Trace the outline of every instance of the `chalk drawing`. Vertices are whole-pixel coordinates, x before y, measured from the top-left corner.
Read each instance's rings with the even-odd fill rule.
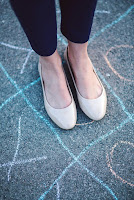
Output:
[[[56,130],[50,122],[39,113],[41,112],[38,112],[26,97],[24,93],[22,92],[21,94],[23,98],[29,106],[37,115],[38,116],[46,123],[46,126],[47,124],[56,136],[59,142],[63,147],[64,149],[68,151],[68,152],[72,157],[72,159],[73,157],[75,161],[79,163],[81,161],[78,161],[78,160],[80,156],[80,153],[78,157],[75,157],[73,153],[71,153],[69,149],[65,146],[61,140],[61,139],[58,134]],[[104,183],[103,182],[103,181],[99,179],[94,175],[95,176],[91,176],[104,187],[106,188],[104,189],[107,189],[114,198],[114,199],[118,200],[117,199],[115,195],[109,187]],[[0,67],[3,71],[6,76],[18,91],[20,90],[18,86],[6,71],[4,67],[1,64]],[[45,191],[44,195],[43,193],[39,199],[43,199],[50,190],[49,189],[47,193]],[[52,189],[56,182],[50,187]],[[83,153],[84,152],[81,152],[81,156]],[[66,169],[65,172],[63,174],[67,171]],[[92,175],[92,173],[89,174]]]
[[[56,10],[57,15],[58,14],[62,12],[60,10]]]
[[[33,51],[31,51],[33,50],[29,51],[26,58],[21,70],[20,74],[23,74],[24,70],[25,67],[27,63],[29,58],[31,55]]]
[[[89,44],[96,38],[106,31],[107,29],[111,28],[111,27],[119,22],[125,17],[134,9],[134,5],[132,5],[132,6],[128,8],[128,10],[121,15],[120,14],[120,18],[119,16],[116,20],[113,21],[109,24],[108,24],[103,28],[96,33],[90,38],[89,39],[88,44]]]
[[[61,43],[64,44],[66,47],[68,44],[58,33],[57,35],[58,42],[59,41],[63,42]],[[63,63],[65,62],[64,60]]]
[[[7,43],[1,42],[0,43],[2,45],[8,47],[12,49],[20,50],[25,51],[29,51],[27,52],[32,51],[34,51],[32,49],[24,48],[12,45]]]
[[[110,61],[109,62],[107,55],[108,57],[109,52],[110,52],[114,49],[115,49],[119,48],[117,49],[122,48],[129,48],[133,49],[134,47],[134,46],[130,45],[116,45],[115,47],[111,47],[106,53],[106,55],[103,55],[104,58],[109,67],[115,75],[116,75],[122,80],[129,81],[130,82],[134,82],[134,80],[128,79],[120,75],[119,72],[117,72],[111,64]]]
[[[33,158],[22,160],[14,161],[14,163],[10,162],[2,164],[0,164],[0,168],[5,167],[10,167],[12,164],[12,166],[19,165],[23,165],[27,163],[30,163],[39,161],[47,159],[47,157],[45,156],[40,157]]]
[[[95,10],[95,13],[99,13],[104,14],[102,13],[106,14],[110,14],[110,11],[102,10]]]
[[[46,122],[46,123],[48,126],[49,124],[51,131],[52,129],[55,134],[56,132],[54,128],[48,121],[49,120],[44,119],[43,116],[41,116],[39,112],[34,108],[32,104],[31,105],[29,101],[23,93],[22,92],[23,97],[26,101],[28,105],[32,108],[34,112],[36,112],[37,115]],[[16,88],[18,90],[19,90],[18,85],[17,87],[16,83],[14,83],[13,79],[8,75],[4,68],[1,67],[3,70],[5,74],[8,78],[13,84]],[[108,185],[107,188],[105,184],[102,185],[105,186],[106,189],[108,189]],[[101,184],[104,182],[100,181]],[[63,175],[65,172],[66,171],[67,171],[66,169],[64,172]],[[111,191],[110,188],[109,191]],[[112,193],[111,193],[112,195],[114,194]],[[66,150],[65,146],[64,147]],[[52,187],[51,188],[52,190]]]
[[[40,200],[44,199],[45,197],[50,191],[56,183],[58,181],[63,177],[70,167],[72,167],[76,161],[77,163],[84,167],[82,168],[85,169],[92,177],[93,178],[104,187],[108,190],[113,197],[114,199],[118,199],[117,198],[113,192],[103,181],[96,177],[96,176],[93,172],[89,171],[86,167],[82,165],[82,164],[78,159],[86,152],[81,152],[76,158],[74,155],[68,148],[69,147],[66,147],[59,136],[57,132],[55,132],[56,136],[59,141],[59,142],[64,148],[71,156],[75,161],[73,161],[64,169],[62,173],[53,183],[47,191],[43,194],[41,196],[39,199]],[[123,125],[123,123],[125,124],[126,123],[131,120],[129,119],[129,117],[126,121],[124,120],[118,128],[119,129],[121,129]],[[106,138],[104,137],[108,137],[107,133],[106,135],[107,136],[101,136],[101,138],[103,137],[104,140]],[[88,146],[90,146],[94,145],[92,142],[91,145]],[[99,141],[100,140],[96,141],[94,141],[98,143]],[[111,132],[111,130],[109,134],[113,134]],[[125,123],[123,122],[125,121]]]
[[[123,144],[129,145],[134,148],[134,144],[130,142],[126,141],[119,141],[121,142],[117,142],[112,148],[112,149],[110,153],[110,157],[108,153],[106,154],[107,164],[111,172],[115,177],[116,178],[118,179],[123,183],[130,185],[132,187],[134,187],[134,184],[129,182],[121,177],[114,171],[112,166],[113,154],[115,149],[118,145]]]
[[[127,116],[132,120],[133,120],[133,117],[131,113],[129,113],[124,104],[122,100],[114,91],[111,86],[106,80],[102,74],[97,70],[97,72],[100,77],[106,85],[107,87],[113,95],[117,100],[122,109]]]
[[[59,183],[57,181],[56,186],[57,184],[57,200],[60,200],[60,194]]]
[[[124,125],[130,121],[130,120],[128,117],[127,119],[122,121],[120,125],[116,127],[112,130],[110,131],[106,134],[102,136],[101,136],[93,142],[91,142],[88,146],[84,148],[81,152],[76,158],[76,159],[71,162],[62,172],[59,176],[50,186],[48,190],[44,192],[39,199],[40,200],[44,199],[48,193],[49,193],[56,183],[58,181],[65,175],[72,166],[76,163],[79,158],[80,160],[80,157],[86,153],[89,148],[97,144],[108,137],[112,134],[116,132],[121,129]],[[59,135],[58,136],[60,139]]]
[[[0,42],[1,45],[11,48],[17,50],[28,51],[28,53],[24,63],[21,70],[20,74],[23,74],[24,70],[25,67],[31,54],[34,52],[32,49],[30,49],[19,47],[9,44],[2,42]]]
[[[20,94],[25,90],[29,88],[35,84],[40,81],[40,77],[34,81],[30,83],[22,89],[18,90],[20,91],[11,96],[3,102],[0,106],[0,110],[8,103],[14,98],[18,96]]]
[[[71,135],[69,136],[73,142],[76,142]]]
[[[6,73],[5,69],[4,71],[6,75],[16,88],[18,90],[19,90],[18,86],[15,84],[11,78],[12,77],[8,77],[10,76]],[[33,109],[36,113],[37,114],[39,114],[38,110],[37,112],[35,111],[37,110]],[[27,103],[31,103],[26,99],[25,99]],[[30,107],[33,108],[33,106],[29,104]],[[50,123],[47,123],[47,125],[50,125]],[[40,116],[42,119],[44,118]],[[24,94],[23,97],[25,97]]]
[[[17,156],[19,148],[20,143],[21,131],[20,126],[21,120],[21,116],[19,119],[18,133],[18,138],[16,150],[14,155],[13,160],[9,168],[8,175],[8,181],[9,181],[11,177],[10,174],[12,166],[13,166]]]
[[[118,130],[124,126],[124,124],[125,124],[131,120],[132,120],[133,114],[132,116],[129,112],[128,118],[125,120],[118,126],[107,134],[104,134],[106,135],[100,137],[100,139],[95,140],[93,143],[89,144],[87,148],[83,148],[85,149],[78,155],[80,156],[75,157],[70,151],[63,143],[57,133],[56,128],[53,127],[51,123],[40,114],[40,112],[38,112],[26,97],[22,91],[21,90],[21,95],[26,102],[29,107],[34,111],[34,113],[46,123],[54,133],[56,136],[59,142],[63,147],[64,149],[68,151],[68,152],[74,159],[65,169],[62,173],[50,187],[48,191],[47,191],[43,194],[43,198],[41,196],[40,199],[43,199],[44,199],[45,195],[51,190],[58,180],[59,180],[63,177],[70,167],[74,165],[77,161],[82,167],[82,168],[89,172],[78,160],[81,155],[85,155],[84,154],[89,148],[90,147],[96,144],[104,139],[110,135],[115,131]],[[93,36],[89,41],[90,44],[92,41],[102,33],[109,28],[120,21],[129,14],[134,7],[134,5],[132,5],[127,11],[116,20],[112,22],[113,23],[107,25]],[[118,199],[117,198],[110,188],[93,174],[94,173],[90,172],[90,175],[103,186],[107,189],[114,198],[114,199]],[[1,68],[8,79],[13,85],[17,90],[19,93],[20,91],[20,89],[13,79],[12,79],[6,71],[4,67],[0,64],[0,68]],[[121,100],[118,96],[114,95],[117,99],[119,103],[123,109],[123,111],[125,110],[125,106],[123,104]],[[60,41],[64,42],[64,40],[62,38]],[[110,87],[109,83],[108,85],[107,84],[108,88]],[[67,42],[63,43],[66,44],[66,43]]]
[[[115,200],[119,200],[118,199],[114,193],[109,187],[107,184],[106,184],[101,180],[92,172],[83,165],[78,161],[79,163],[82,167],[82,169],[85,169],[89,175],[104,187],[105,187],[106,190],[112,195]]]

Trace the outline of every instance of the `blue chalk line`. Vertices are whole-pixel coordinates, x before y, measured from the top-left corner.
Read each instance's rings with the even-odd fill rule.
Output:
[[[90,38],[89,39],[88,44],[92,42],[96,37],[100,36],[103,32],[109,28],[110,28],[114,25],[116,24],[128,15],[132,10],[133,8],[134,10],[134,5],[132,5],[127,11],[118,18],[111,23],[106,25],[106,26],[99,31]]]
[[[8,103],[14,98],[18,96],[20,94],[25,90],[29,88],[35,84],[40,81],[40,76],[39,78],[29,84],[22,89],[18,90],[20,91],[11,96],[3,102],[0,106],[0,110]],[[0,64],[1,66],[1,62]]]
[[[105,139],[115,132],[116,131],[120,131],[118,130],[122,129],[123,126],[130,121],[129,117],[124,120],[117,126],[112,130],[111,130],[107,133],[99,137],[99,138],[92,142],[84,148],[81,152],[77,157],[77,159],[80,159],[81,156],[86,153],[86,152],[90,147],[95,145],[101,141]]]
[[[82,169],[85,169],[89,175],[99,183],[108,190],[115,200],[119,200],[118,199],[111,189],[110,189],[108,185],[103,182],[103,181],[96,177],[94,173],[90,171],[88,170],[90,169],[88,169],[83,165],[79,162],[80,166],[81,164]]]
[[[116,94],[110,85],[106,80],[102,74],[97,70],[97,72],[98,74],[106,85],[107,87],[111,92],[115,98],[116,98],[120,105],[123,111],[127,114],[130,119],[132,119],[132,114],[129,113],[126,108],[123,102],[120,97]]]

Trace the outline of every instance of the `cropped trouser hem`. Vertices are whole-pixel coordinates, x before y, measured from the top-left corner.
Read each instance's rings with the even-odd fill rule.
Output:
[[[88,41],[89,39],[89,35],[86,36],[81,38],[75,37],[69,32],[65,30],[62,28],[60,29],[62,34],[63,34],[66,39],[74,43],[82,44]]]
[[[33,50],[40,56],[50,56],[56,51],[57,47],[57,38],[54,43],[49,47],[46,49],[45,50],[35,46],[36,45],[32,46],[34,45],[29,41]]]

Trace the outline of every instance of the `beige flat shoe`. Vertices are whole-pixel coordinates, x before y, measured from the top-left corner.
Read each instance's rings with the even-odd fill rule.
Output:
[[[71,70],[71,65],[69,61],[68,52],[68,48],[67,46],[64,53],[64,57],[66,61],[72,78],[77,94],[78,100],[80,107],[85,114],[91,119],[95,120],[99,120],[103,118],[106,112],[107,100],[106,92],[104,87],[102,83],[97,75],[97,73],[95,71],[94,66],[93,68],[94,72],[96,75],[101,85],[103,90],[102,91],[101,95],[98,98],[94,99],[87,99],[82,96],[78,90],[77,86],[76,85],[72,69]]]
[[[72,100],[70,105],[62,109],[58,109],[51,106],[47,100],[46,98],[45,87],[44,81],[42,77],[42,69],[41,64],[39,61],[38,68],[39,73],[41,80],[42,87],[43,91],[44,101],[45,108],[49,116],[53,121],[56,124],[61,128],[64,129],[71,129],[75,126],[77,119],[77,114],[76,107],[71,90],[65,73],[64,69],[63,69],[65,76],[67,85],[71,96]]]

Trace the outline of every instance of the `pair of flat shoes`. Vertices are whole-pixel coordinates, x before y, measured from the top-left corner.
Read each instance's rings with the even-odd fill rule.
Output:
[[[64,72],[67,85],[72,100],[69,106],[66,107],[61,109],[62,108],[59,109],[52,107],[47,100],[45,91],[44,82],[42,76],[42,67],[40,62],[39,61],[38,67],[39,75],[40,75],[43,92],[44,101],[44,105],[47,112],[49,116],[53,121],[56,124],[61,128],[66,130],[71,129],[76,125],[77,118],[77,114],[76,105],[70,88],[64,69],[63,70]],[[64,57],[66,61],[72,78],[76,91],[78,100],[80,107],[82,110],[90,119],[95,120],[99,120],[103,118],[106,112],[107,100],[106,92],[104,87],[96,73],[94,68],[93,66],[93,70],[100,83],[102,87],[102,92],[100,96],[98,98],[94,99],[87,99],[82,96],[78,90],[77,86],[76,85],[74,77],[69,60],[68,53],[68,48],[67,46],[64,53]]]

